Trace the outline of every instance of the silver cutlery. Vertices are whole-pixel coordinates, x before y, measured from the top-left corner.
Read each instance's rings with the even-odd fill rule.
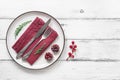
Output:
[[[23,49],[22,48],[18,54],[17,53],[16,59],[22,58],[21,57],[24,52],[35,39],[42,35],[45,30],[48,26],[51,20],[50,18],[42,27],[36,34],[28,43]]]
[[[35,44],[35,46],[22,57],[22,60],[25,61],[26,61],[26,60],[30,55],[35,48],[41,41],[45,39],[51,34],[52,30],[50,27],[48,27],[43,34],[41,39],[39,40],[37,44]],[[45,48],[43,47],[47,44],[45,42],[40,48],[40,49]]]

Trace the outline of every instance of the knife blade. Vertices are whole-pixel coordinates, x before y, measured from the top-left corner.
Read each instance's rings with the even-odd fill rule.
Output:
[[[21,57],[24,52],[35,39],[42,35],[42,34],[48,26],[51,20],[50,18],[42,27],[36,34],[27,44],[24,48],[20,50],[16,57],[16,59],[22,58]]]

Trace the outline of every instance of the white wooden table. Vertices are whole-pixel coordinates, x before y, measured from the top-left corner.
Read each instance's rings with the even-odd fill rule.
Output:
[[[31,80],[120,80],[120,0],[1,0],[0,3],[0,80],[22,80],[26,79]],[[50,67],[46,69],[36,71],[30,70],[23,68],[15,63],[10,57],[6,48],[6,42],[5,44],[6,38],[6,33],[8,28],[10,24],[13,20],[16,17],[20,14],[29,11],[36,11],[34,10],[41,11],[48,13],[56,18],[61,23],[65,33],[66,39],[66,46],[64,51],[62,55],[58,61],[53,65]],[[78,47],[75,58],[73,61],[66,61],[67,55],[69,51],[69,44],[70,44],[72,40],[74,40],[78,46]]]

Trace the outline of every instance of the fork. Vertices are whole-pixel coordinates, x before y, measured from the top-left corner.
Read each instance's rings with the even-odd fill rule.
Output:
[[[52,30],[50,27],[48,27],[43,34],[40,40],[36,43],[34,47],[23,56],[22,60],[25,61],[26,61],[26,60],[30,55],[35,48],[41,41],[45,39],[51,34]],[[44,43],[41,47],[43,48],[44,47],[46,43]]]

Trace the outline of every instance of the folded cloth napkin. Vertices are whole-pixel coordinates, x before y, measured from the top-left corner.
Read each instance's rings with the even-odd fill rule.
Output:
[[[37,17],[31,24],[27,29],[16,42],[12,47],[16,52],[17,53],[31,40],[33,36],[35,36],[36,33],[44,24],[43,20]]]
[[[13,46],[12,48],[16,51],[17,54],[30,40],[31,40],[34,35],[35,37],[35,35],[40,28],[45,24],[43,20],[37,17],[31,24],[28,28],[16,42]],[[49,46],[57,37],[58,35],[56,31],[51,28],[53,30],[49,36],[45,39],[40,42],[32,52],[31,54],[27,59],[28,62],[32,65],[42,54]],[[26,50],[22,56],[30,50],[41,38],[41,36],[35,40]],[[44,46],[40,52],[38,54],[37,51],[43,46],[44,44]]]

